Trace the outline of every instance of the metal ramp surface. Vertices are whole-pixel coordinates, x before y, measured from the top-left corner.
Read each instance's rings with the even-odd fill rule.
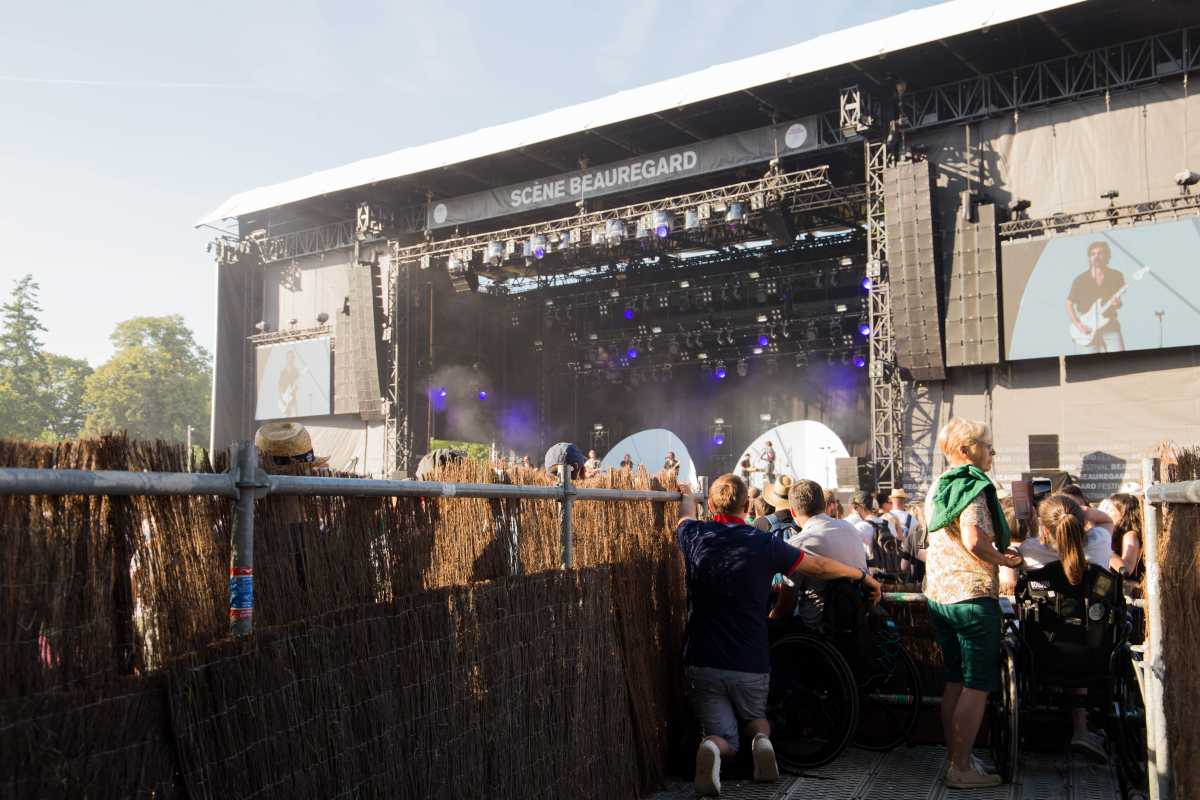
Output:
[[[922,746],[910,749],[901,747],[885,754],[850,748],[831,764],[809,772],[813,777],[784,776],[774,784],[757,784],[746,781],[724,781],[721,797],[733,800],[950,800],[1122,800],[1119,782],[1114,766],[1098,766],[1075,754],[1021,753],[1014,783],[989,789],[969,790],[947,789],[944,780],[945,747]],[[678,800],[697,797],[689,781],[672,780],[667,790],[650,795],[648,800]],[[986,751],[976,751],[976,755],[991,767],[991,760]]]

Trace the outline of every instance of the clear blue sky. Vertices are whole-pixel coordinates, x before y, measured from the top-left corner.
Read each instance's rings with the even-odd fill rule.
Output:
[[[214,266],[204,247],[214,232],[190,227],[202,214],[237,192],[551,110],[808,40],[816,36],[933,4],[932,0],[779,0],[671,3],[642,0],[595,4],[551,2],[382,3],[332,2],[193,3],[119,2],[111,3],[5,3],[0,13],[0,292],[7,301],[14,280],[31,271],[40,285],[46,348],[100,365],[113,352],[108,337],[117,323],[130,317],[182,314],[201,344],[212,349]]]

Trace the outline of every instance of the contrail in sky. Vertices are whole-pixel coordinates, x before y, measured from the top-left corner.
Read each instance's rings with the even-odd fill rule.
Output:
[[[241,90],[296,91],[351,93],[361,93],[365,91],[361,89],[302,87],[220,84],[186,83],[127,82],[119,81],[99,81],[76,79],[37,78],[14,76],[0,76],[0,81],[31,83],[125,87],[164,88],[210,89]]]

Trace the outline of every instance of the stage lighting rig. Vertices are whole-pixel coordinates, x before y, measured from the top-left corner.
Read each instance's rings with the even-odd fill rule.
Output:
[[[766,303],[768,299],[768,294],[765,287],[760,284],[757,288],[755,297],[758,303]]]
[[[547,238],[545,234],[534,234],[530,239],[529,243],[530,249],[534,258],[540,260],[546,255],[548,248]]]
[[[619,219],[606,220],[605,231],[605,237],[609,246],[616,246],[624,239],[626,230],[624,221]]]
[[[815,287],[820,289],[824,288],[825,284],[824,279],[824,273],[821,271],[817,271],[815,279]]]
[[[839,339],[842,334],[842,326],[840,321],[835,321],[830,324],[830,338],[834,340]]]
[[[486,246],[484,256],[485,263],[493,267],[499,267],[504,259],[504,244],[499,241],[491,241]]]
[[[639,384],[640,380],[637,370],[631,370],[629,376],[629,381],[632,386],[636,386]]]
[[[670,236],[672,225],[672,219],[670,214],[666,211],[654,211],[651,216],[651,223],[654,229],[655,234],[659,239],[664,239]]]
[[[679,351],[679,345],[675,337],[671,337],[668,344],[668,353],[671,355],[678,355]]]
[[[860,368],[865,367],[866,363],[866,359],[862,352],[856,352],[854,356],[854,363],[856,367]]]
[[[701,368],[701,375],[702,379],[707,380],[712,377],[712,370],[707,364],[703,364]]]
[[[748,370],[747,365],[745,359],[739,359],[736,368],[737,374],[741,377],[746,377]]]
[[[725,366],[723,361],[719,361],[716,365],[715,372],[715,376],[719,379],[724,379],[727,374]]]
[[[797,368],[801,368],[806,367],[808,362],[808,358],[806,353],[801,352],[797,354],[795,360],[795,364]]]
[[[767,370],[768,374],[772,374],[778,370],[778,363],[776,359],[772,357],[767,360]]]

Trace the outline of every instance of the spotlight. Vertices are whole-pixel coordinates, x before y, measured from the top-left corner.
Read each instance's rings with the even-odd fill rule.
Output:
[[[646,348],[648,352],[652,352],[654,349],[654,337],[647,337]]]
[[[677,355],[679,352],[679,347],[678,343],[674,337],[672,337],[669,342],[668,347],[668,351],[670,355]]]
[[[438,392],[439,397],[446,397],[447,395],[447,389],[445,388],[441,388]]]
[[[655,211],[651,217],[651,223],[654,229],[655,235],[659,238],[667,238],[671,232],[671,216],[665,211]]]
[[[772,374],[778,370],[778,363],[776,359],[772,358],[767,360],[767,370],[768,374]]]
[[[598,360],[598,351],[594,348],[588,350],[586,355],[588,362],[594,362]]]
[[[701,373],[702,379],[706,380],[712,378],[712,369],[706,364],[701,367]]]
[[[864,290],[870,291],[872,287],[872,281],[870,277],[864,278],[862,282],[862,286]]]
[[[839,281],[838,272],[835,270],[831,272],[829,278],[829,286],[834,287],[838,286]]]
[[[553,327],[554,321],[553,315],[548,312],[544,319],[544,327],[549,328]]]
[[[830,326],[830,334],[831,338],[836,339],[842,335],[842,327],[840,322],[834,321]]]
[[[627,303],[624,310],[624,316],[627,320],[631,320],[634,316],[634,312],[631,304]]]
[[[865,367],[866,363],[866,359],[864,355],[860,352],[854,354],[854,362],[855,366],[860,368]]]
[[[640,380],[639,376],[636,370],[630,372],[629,380],[631,385],[635,386],[639,384]]]
[[[700,228],[700,222],[698,212],[693,209],[685,210],[685,230],[692,230]]]
[[[725,441],[723,434],[718,432],[714,436],[714,443],[717,445],[723,445]]]
[[[841,360],[844,366],[850,364],[850,354],[848,351],[844,351],[841,356]]]
[[[737,374],[741,377],[745,377],[747,374],[747,366],[744,359],[738,361],[736,368]]]
[[[487,395],[486,391],[482,390],[480,390],[478,394],[479,399],[481,400],[485,400],[487,399]]]
[[[761,332],[757,339],[759,346],[767,346],[769,342],[769,338],[765,331]]]
[[[623,220],[616,219],[606,221],[605,233],[609,246],[614,246],[620,243],[625,236],[625,224]]]
[[[871,331],[870,328],[869,323],[864,320],[860,322],[859,331],[862,336],[869,336]]]
[[[654,383],[659,381],[659,373],[657,368],[653,368],[651,371],[651,379]]]
[[[627,350],[627,354],[628,358],[632,359],[638,357],[638,351],[636,348],[636,340],[633,342],[631,342]]]
[[[817,330],[813,327],[808,327],[805,331],[805,337],[809,342],[817,340]]]
[[[824,277],[823,272],[818,272],[816,276],[815,283],[815,287],[819,289],[824,287]]]
[[[723,362],[718,362],[715,370],[715,374],[718,379],[723,379],[726,377],[727,373]]]
[[[543,234],[536,234],[530,237],[530,244],[533,256],[537,259],[541,259],[545,256],[547,247],[547,237]]]
[[[504,255],[504,246],[502,242],[498,241],[491,241],[486,245],[484,257],[485,262],[492,266],[497,267],[502,263]]]
[[[828,365],[833,367],[834,361],[834,355],[832,352],[828,352],[826,360]]]
[[[790,338],[790,333],[788,327],[788,323],[785,321],[781,324],[780,335],[784,338]]]
[[[766,303],[768,298],[767,292],[764,288],[760,286],[756,291],[756,300],[760,303]]]
[[[795,364],[797,368],[802,368],[807,366],[808,359],[806,353],[797,353],[795,360]]]
[[[728,208],[725,219],[727,223],[730,223],[730,229],[733,230],[737,228],[738,224],[744,220],[744,208],[742,203],[731,203]]]

